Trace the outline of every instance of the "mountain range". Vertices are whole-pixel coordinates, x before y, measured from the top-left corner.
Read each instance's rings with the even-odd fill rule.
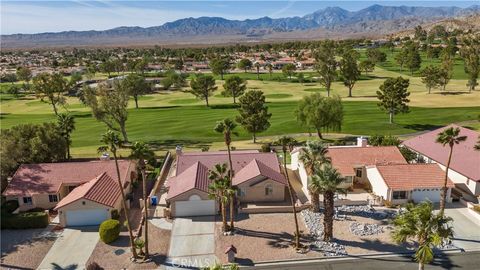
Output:
[[[480,5],[476,5],[465,8],[453,7],[423,7],[373,5],[357,11],[350,11],[337,7],[328,7],[300,17],[273,18],[265,17],[256,19],[238,20],[231,20],[219,17],[186,18],[152,27],[135,27],[126,26],[100,31],[68,31],[53,33],[23,34],[1,35],[1,44],[3,48],[20,48],[62,46],[90,46],[138,44],[159,44],[210,43],[248,41],[259,41],[271,39],[293,38],[297,39],[363,35],[368,36],[381,34],[408,29],[416,25],[443,19],[480,13]]]

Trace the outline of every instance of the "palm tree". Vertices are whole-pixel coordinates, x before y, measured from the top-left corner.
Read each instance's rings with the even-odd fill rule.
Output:
[[[308,175],[313,175],[317,169],[319,169],[323,164],[330,163],[330,158],[326,156],[328,150],[326,146],[320,142],[316,141],[308,141],[306,145],[302,150],[299,155],[299,159],[303,164],[306,170]],[[317,183],[309,183],[308,188],[311,196],[312,206],[312,211],[319,212],[320,208],[319,203],[319,194],[320,194],[318,186],[314,185]],[[311,180],[311,177],[308,178]]]
[[[154,157],[154,152],[149,149],[148,145],[142,142],[136,142],[131,146],[131,151],[130,158],[136,160],[139,171],[140,170],[142,177],[143,190],[144,212],[144,219],[145,223],[144,228],[144,237],[145,255],[145,259],[148,259],[149,255],[148,238],[148,204],[146,178],[146,165],[147,165],[145,161],[152,160]]]
[[[118,147],[120,147],[121,141],[117,133],[113,132],[112,130],[108,130],[105,134],[102,135],[101,142],[105,144],[105,145],[98,148],[98,152],[103,152],[110,151],[113,155],[115,163],[116,168],[118,185],[120,189],[121,193],[122,201],[122,206],[124,211],[126,224],[128,229],[131,249],[134,260],[137,258],[137,253],[135,248],[134,239],[132,231],[130,224],[129,219],[128,209],[126,205],[126,199],[124,190],[120,174],[120,170],[118,165],[117,152]]]
[[[65,139],[67,143],[67,148],[66,159],[70,159],[71,157],[70,153],[71,139],[71,134],[75,129],[75,121],[72,115],[63,113],[64,114],[59,114],[57,117],[57,123],[60,133]]]
[[[266,66],[268,70],[270,79],[271,79],[273,70],[273,65],[270,63],[269,62]]]
[[[209,179],[213,182],[209,186],[209,197],[218,201],[221,209],[222,223],[222,228],[223,232],[229,231],[228,230],[226,214],[226,205],[229,201],[229,197],[226,193],[229,188],[230,182],[228,177],[227,166],[226,164],[216,164],[213,170],[209,170]]]
[[[406,205],[406,211],[397,216],[393,221],[394,229],[392,232],[392,238],[398,243],[404,243],[410,239],[414,240],[419,244],[414,257],[419,264],[419,270],[424,270],[424,265],[429,263],[433,260],[434,254],[432,248],[435,246],[439,246],[443,243],[448,241],[453,235],[452,227],[448,224],[453,220],[449,217],[444,217],[443,214],[434,214],[433,212],[434,208],[432,202],[426,201],[416,205],[410,203]]]
[[[256,67],[257,80],[261,79],[260,78],[259,75],[259,71],[261,66],[259,62],[256,62],[254,65],[255,69]]]
[[[318,189],[323,195],[324,213],[324,231],[323,240],[328,242],[333,239],[333,229],[334,207],[334,197],[335,193],[342,193],[346,194],[346,189],[340,188],[339,185],[346,180],[342,177],[338,171],[329,164],[328,164],[319,169],[312,177],[311,175],[312,184],[315,183],[315,185]]]
[[[440,143],[444,146],[448,144],[450,148],[449,154],[446,166],[444,182],[441,193],[440,210],[440,214],[443,215],[445,207],[446,201],[447,190],[448,174],[454,145],[463,142],[468,138],[465,136],[459,136],[460,130],[458,127],[451,127],[444,130],[437,135],[436,142]]]
[[[288,186],[292,207],[292,211],[294,216],[295,226],[296,231],[295,232],[295,243],[294,245],[296,249],[300,249],[300,234],[298,220],[297,218],[296,201],[291,183],[289,177],[286,164],[287,162],[287,150],[288,150],[292,151],[291,147],[292,148],[295,143],[296,145],[296,140],[291,137],[286,136],[282,136],[277,142],[277,144],[282,146],[283,156],[284,172],[287,179]]]
[[[228,118],[227,118],[222,121],[218,122],[214,128],[214,131],[218,133],[222,133],[224,137],[224,141],[227,147],[228,158],[229,166],[229,174],[230,184],[229,188],[232,189],[231,183],[234,176],[233,163],[232,164],[231,149],[232,135],[238,135],[238,133],[234,130],[237,125],[235,122]],[[234,213],[235,193],[229,192],[231,196],[229,200],[230,200],[230,229],[233,233],[234,229]]]

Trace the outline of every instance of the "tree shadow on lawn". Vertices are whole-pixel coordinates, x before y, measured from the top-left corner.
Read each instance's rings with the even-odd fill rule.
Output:
[[[427,131],[437,129],[443,126],[439,125],[427,124],[406,124],[408,125],[403,125],[404,128],[409,129],[410,129],[418,131]]]
[[[165,151],[174,148],[178,145],[189,148],[197,148],[208,147],[210,146],[212,142],[199,141],[193,140],[175,140],[171,139],[173,140],[157,140],[147,141],[147,143],[153,151]]]
[[[455,95],[472,94],[471,92],[465,91],[442,91],[440,92],[435,92],[432,94],[447,96],[451,95]]]

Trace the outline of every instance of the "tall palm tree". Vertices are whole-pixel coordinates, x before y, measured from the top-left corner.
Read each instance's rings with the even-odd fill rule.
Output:
[[[322,164],[330,163],[330,158],[326,156],[328,150],[326,146],[320,142],[316,141],[308,141],[305,147],[300,151],[299,159],[303,164],[306,170],[307,174],[311,176],[315,173],[315,170],[321,168]],[[311,196],[312,206],[312,211],[319,212],[320,208],[319,203],[319,190],[315,183],[309,183],[308,188]],[[310,176],[308,180],[311,180]]]
[[[261,66],[259,62],[256,62],[254,65],[255,69],[256,67],[257,80],[261,79],[260,78],[259,75],[259,71]]]
[[[315,184],[323,195],[324,213],[324,231],[323,240],[327,242],[333,240],[333,229],[334,207],[334,197],[335,193],[342,193],[346,194],[346,189],[338,187],[346,179],[342,177],[338,171],[329,164],[327,164],[317,171],[312,177],[312,183],[316,183]]]
[[[218,133],[222,133],[224,137],[224,141],[227,147],[228,158],[229,166],[229,174],[230,184],[229,188],[232,189],[232,181],[234,176],[233,163],[232,164],[231,149],[232,135],[239,135],[235,130],[237,124],[229,118],[227,118],[219,122],[218,121],[213,130]],[[233,233],[234,229],[234,214],[235,193],[229,192],[231,196],[229,200],[230,202],[230,229]]]
[[[147,195],[147,188],[146,181],[147,183],[146,173],[146,169],[147,165],[146,161],[153,159],[155,155],[153,151],[149,149],[148,145],[142,142],[136,142],[131,146],[131,151],[130,158],[137,161],[137,166],[141,173],[142,177],[143,191],[144,213],[144,223],[145,221],[144,230],[144,237],[145,255],[145,259],[148,259],[149,255],[148,236],[148,204],[149,206]]]
[[[447,187],[448,177],[448,173],[451,161],[453,149],[454,145],[462,142],[466,140],[468,136],[459,136],[460,130],[458,127],[451,127],[444,130],[437,135],[436,142],[440,143],[444,146],[448,144],[450,148],[449,154],[446,166],[444,182],[441,192],[440,209],[440,214],[443,215],[446,203]]]
[[[291,137],[286,136],[282,136],[277,142],[277,144],[282,146],[284,171],[287,180],[291,203],[292,205],[292,211],[294,216],[295,226],[295,243],[294,245],[296,249],[300,249],[300,234],[298,221],[297,217],[296,202],[293,189],[290,181],[289,176],[287,169],[286,162],[287,164],[287,152],[288,150],[292,151],[292,147],[296,144],[296,140]]]
[[[398,243],[404,243],[410,239],[414,240],[419,244],[414,257],[419,264],[419,270],[424,270],[424,265],[433,261],[434,255],[432,248],[435,246],[439,246],[444,242],[448,241],[453,235],[452,227],[448,224],[453,220],[449,217],[444,217],[441,213],[437,214],[433,213],[434,208],[432,202],[426,201],[416,205],[410,203],[406,205],[406,211],[397,216],[393,221],[394,229],[392,232],[392,238]]]
[[[115,163],[116,168],[118,185],[120,189],[121,193],[122,201],[122,206],[124,211],[126,224],[128,229],[131,249],[134,260],[137,258],[137,253],[135,247],[133,234],[129,219],[128,209],[126,205],[126,199],[122,181],[121,180],[120,170],[118,164],[117,151],[120,146],[121,141],[117,133],[113,132],[112,130],[108,130],[105,134],[102,135],[101,142],[105,144],[105,145],[98,148],[98,152],[103,152],[110,151],[113,155]]]
[[[72,115],[70,114],[62,113],[57,116],[57,125],[60,131],[60,133],[65,139],[67,143],[67,148],[66,159],[70,159],[71,158],[70,151],[70,147],[72,142],[71,139],[71,134],[75,129],[75,121]]]
[[[229,188],[230,182],[228,176],[229,172],[227,172],[227,164],[216,164],[213,170],[209,170],[209,178],[212,182],[209,186],[209,197],[218,201],[221,209],[222,224],[222,228],[223,232],[228,231],[228,228],[226,214],[227,216],[226,209],[226,205],[229,200],[229,196],[227,195],[227,191]]]

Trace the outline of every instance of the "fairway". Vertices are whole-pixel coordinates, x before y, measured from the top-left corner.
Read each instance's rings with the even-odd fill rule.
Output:
[[[372,74],[359,80],[353,90],[353,97],[347,97],[348,91],[342,82],[337,81],[332,86],[332,94],[339,94],[343,100],[345,114],[341,133],[357,135],[390,134],[400,135],[413,133],[454,122],[470,121],[468,125],[478,128],[478,116],[480,112],[480,91],[466,92],[466,80],[452,80],[444,93],[437,90],[428,95],[419,77],[402,76],[410,79],[410,113],[396,116],[394,125],[388,124],[388,116],[377,107],[376,91],[386,78],[400,76],[397,72],[377,67]],[[215,145],[222,140],[222,136],[213,132],[215,122],[227,117],[234,118],[237,114],[232,98],[221,95],[223,81],[217,80],[218,89],[209,99],[211,107],[207,108],[204,101],[197,99],[187,91],[188,87],[180,90],[160,91],[156,93],[140,97],[139,102],[140,109],[134,109],[133,99],[130,103],[127,127],[128,136],[131,141],[141,140],[151,143],[157,150],[174,148],[177,144],[197,148],[208,145]],[[251,76],[253,80],[248,80],[247,86],[249,90],[260,90],[265,93],[267,104],[272,115],[270,128],[257,136],[269,136],[304,133],[309,132],[297,123],[294,114],[298,101],[305,96],[315,93],[326,95],[325,89],[318,83],[298,83],[282,81],[263,81],[255,80],[257,74],[247,73],[238,73],[244,76]],[[95,156],[101,134],[106,131],[106,126],[92,117],[89,108],[81,104],[76,97],[68,97],[66,106],[60,111],[68,111],[75,116],[76,128],[72,136],[73,143],[72,154],[77,157],[84,156]],[[1,94],[1,128],[8,128],[21,123],[41,123],[47,121],[56,121],[51,106],[30,95],[17,98],[7,94]],[[252,137],[244,131],[242,127],[238,127],[239,135],[234,140],[248,140]]]

